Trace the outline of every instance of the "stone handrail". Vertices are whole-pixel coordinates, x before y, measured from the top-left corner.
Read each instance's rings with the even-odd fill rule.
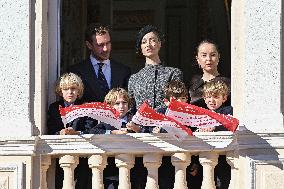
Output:
[[[203,167],[203,178],[202,189],[215,188],[214,181],[214,168],[217,163],[219,154],[226,155],[228,164],[231,166],[231,177],[230,188],[238,188],[238,170],[243,167],[239,167],[239,156],[246,155],[250,149],[254,151],[266,149],[272,150],[284,148],[284,133],[256,133],[246,130],[241,130],[233,134],[229,132],[205,133],[195,133],[196,136],[190,136],[182,141],[178,141],[169,134],[158,134],[136,133],[124,135],[74,135],[70,136],[50,135],[45,135],[22,138],[0,138],[0,155],[4,156],[17,155],[24,155],[40,157],[41,163],[40,169],[41,175],[41,189],[49,187],[51,183],[48,179],[47,173],[55,158],[60,158],[59,162],[64,171],[64,188],[70,189],[74,188],[74,170],[77,166],[79,157],[87,157],[89,166],[93,174],[92,181],[93,185],[92,188],[103,188],[103,171],[106,166],[106,161],[108,157],[115,157],[115,161],[116,165],[119,169],[119,188],[130,188],[130,170],[135,164],[135,157],[143,157],[143,165],[147,168],[148,172],[146,188],[158,188],[158,169],[161,164],[161,156],[171,156],[171,162],[175,169],[175,179],[174,188],[184,189],[187,188],[186,173],[186,168],[190,163],[190,159],[191,155],[199,155],[199,160]]]
[[[70,136],[40,136],[37,147],[37,153],[44,157],[42,165],[42,180],[46,180],[46,172],[48,165],[52,157],[60,157],[59,162],[64,171],[64,178],[63,188],[74,188],[74,183],[73,178],[74,170],[78,163],[78,157],[88,157],[89,166],[92,170],[93,175],[92,180],[93,185],[92,188],[103,189],[103,170],[106,166],[106,158],[114,155],[116,164],[119,169],[119,188],[124,189],[131,188],[130,179],[130,170],[134,165],[135,157],[143,156],[143,165],[147,168],[148,172],[146,185],[146,189],[152,189],[159,188],[158,183],[158,168],[160,168],[162,156],[171,156],[172,163],[175,168],[175,178],[174,189],[183,189],[187,188],[186,173],[186,168],[190,163],[190,155],[200,155],[200,159],[204,169],[204,181],[201,188],[215,188],[214,181],[214,168],[217,163],[218,158],[218,154],[226,154],[226,151],[232,151],[233,147],[229,145],[234,144],[234,135],[229,132],[220,132],[213,135],[210,133],[197,133],[197,137],[193,136],[181,141],[177,140],[168,134],[150,134],[144,133],[121,135],[92,135]],[[43,181],[42,188],[46,188],[48,184]]]

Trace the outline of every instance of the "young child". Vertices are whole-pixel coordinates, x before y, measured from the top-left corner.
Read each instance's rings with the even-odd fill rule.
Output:
[[[106,96],[105,97],[104,102],[112,106],[119,112],[119,116],[121,120],[122,124],[121,126],[122,130],[119,130],[113,126],[110,125],[105,123],[100,123],[90,131],[90,133],[95,134],[125,134],[129,132],[133,132],[137,131],[138,127],[137,125],[137,129],[134,124],[128,122],[131,120],[132,116],[129,111],[132,105],[132,102],[128,95],[127,91],[125,89],[121,88],[115,88],[111,90],[110,90]],[[105,188],[110,189],[119,187],[118,186],[118,176],[119,172],[118,169],[115,164],[115,160],[113,157],[109,157],[111,158],[108,158],[108,165],[104,170],[104,184]]]
[[[232,115],[233,114],[233,110],[232,106],[226,106],[223,104],[227,101],[229,90],[225,82],[224,82],[220,80],[218,81],[214,81],[208,82],[204,85],[203,90],[203,98],[206,104],[208,109],[217,113],[228,115]],[[212,128],[209,128],[199,129],[199,131],[205,131],[209,132],[214,131],[226,131],[228,130],[224,127],[220,125]]]
[[[171,99],[175,99],[178,101],[183,102],[187,102],[188,98],[188,92],[187,88],[183,82],[181,81],[173,80],[169,82],[168,82],[164,90],[165,97],[164,102],[166,106],[166,107],[161,108],[157,110],[160,114],[161,113],[165,114],[167,107],[169,104]]]
[[[68,135],[72,135],[88,133],[90,129],[96,125],[96,121],[91,118],[85,117],[76,119],[70,123],[65,128],[63,123],[61,117],[59,110],[59,107],[65,107],[82,104],[82,101],[79,99],[82,97],[84,89],[83,83],[80,77],[73,73],[67,73],[62,75],[57,82],[55,91],[57,96],[59,96],[60,99],[49,106],[47,118],[47,124],[48,134],[55,135],[53,134]]]
[[[66,125],[66,128],[64,127],[59,110],[59,107],[65,107],[82,104],[81,98],[83,94],[84,88],[83,83],[80,77],[73,73],[66,73],[59,78],[56,85],[56,93],[60,99],[50,105],[48,111],[47,124],[48,134],[55,135],[53,134],[62,135],[71,135],[86,134],[96,125],[97,121],[91,118],[87,117],[78,118]],[[88,166],[88,162],[86,158],[80,158],[80,162],[76,169],[75,168],[76,189],[84,189],[88,188],[91,184],[91,172]],[[64,175],[62,168],[60,168],[59,163],[57,158],[56,163],[56,169],[55,188],[57,189],[62,188]]]
[[[164,114],[165,114],[166,111],[171,99],[175,99],[178,101],[183,102],[187,102],[188,98],[188,91],[184,83],[181,81],[171,80],[173,81],[168,82],[164,90],[165,97],[164,101],[165,105],[166,106],[158,109],[157,108],[157,112]],[[149,131],[149,132],[156,133],[165,133],[167,132],[163,129],[159,127],[156,127],[152,128],[148,127]],[[146,127],[145,129],[147,129]]]
[[[126,90],[122,88],[115,88],[111,90],[110,90],[106,96],[104,102],[114,107],[119,113],[120,118],[122,123],[121,128],[123,129],[119,130],[115,128],[115,127],[105,123],[100,123],[89,132],[92,134],[125,134],[129,132],[137,132],[141,129],[139,127],[132,123],[130,123],[132,116],[129,110],[130,110],[131,106],[132,106],[132,102]]]
[[[233,107],[224,105],[224,104],[227,100],[229,91],[228,87],[225,82],[218,80],[220,81],[211,81],[206,83],[203,88],[203,97],[208,109],[215,112],[222,114],[229,115],[233,115]],[[231,172],[231,167],[227,164],[226,160],[226,156],[222,155],[219,156],[217,167],[216,165],[215,170],[215,178],[216,188],[219,189],[223,188],[227,188],[229,187]],[[200,130],[198,131],[205,131],[209,132],[216,131],[227,131],[227,129],[221,125],[211,128],[198,129]]]

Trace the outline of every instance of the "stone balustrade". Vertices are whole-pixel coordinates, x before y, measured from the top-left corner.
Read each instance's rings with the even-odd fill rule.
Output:
[[[217,163],[218,154],[226,154],[226,151],[231,151],[235,148],[229,144],[234,144],[234,135],[229,132],[221,132],[216,134],[208,133],[197,133],[197,137],[190,137],[180,142],[168,134],[136,134],[138,133],[123,135],[92,135],[70,136],[40,136],[37,152],[42,155],[42,179],[46,179],[47,169],[50,164],[50,159],[59,158],[59,163],[64,171],[64,177],[63,188],[74,188],[74,169],[78,163],[78,157],[88,157],[89,168],[92,169],[92,188],[99,189],[104,188],[103,183],[103,171],[107,164],[107,157],[115,157],[115,163],[119,170],[119,189],[131,189],[130,176],[130,169],[135,165],[135,157],[143,157],[143,163],[148,172],[146,184],[146,189],[158,189],[158,169],[161,165],[162,161],[162,156],[171,156],[171,160],[172,164],[175,168],[175,176],[174,189],[187,189],[186,172],[186,168],[190,163],[191,155],[199,155],[203,169],[204,181],[201,188],[214,188],[214,168]],[[54,183],[49,183],[42,181],[42,188],[46,188]]]
[[[74,179],[74,171],[81,157],[88,158],[88,164],[89,168],[92,173],[92,188],[97,189],[103,189],[103,170],[107,167],[107,157],[114,157],[116,166],[119,170],[119,189],[127,189],[131,188],[130,177],[130,169],[134,167],[136,157],[142,157],[144,166],[147,170],[146,189],[152,189],[159,188],[159,177],[158,170],[161,165],[163,156],[170,156],[174,175],[174,189],[186,189],[188,185],[186,168],[190,164],[192,155],[198,155],[201,164],[203,168],[203,176],[202,189],[211,189],[215,188],[214,177],[214,169],[218,161],[219,155],[226,155],[226,159],[231,168],[231,176],[230,189],[241,188],[249,188],[257,184],[255,180],[257,173],[255,167],[265,160],[264,156],[274,165],[283,164],[284,133],[259,133],[257,134],[247,130],[242,130],[233,134],[229,132],[207,133],[196,133],[196,136],[191,136],[182,141],[178,141],[169,134],[159,134],[133,133],[125,135],[76,135],[70,136],[48,135],[37,136],[24,139],[9,139],[1,140],[0,151],[0,157],[19,156],[33,157],[31,166],[39,167],[40,181],[39,185],[41,189],[49,188],[50,189],[54,188],[55,168],[55,159],[58,158],[60,167],[64,170],[64,176],[63,189],[70,189],[75,188]],[[273,174],[280,172],[273,166],[272,171]],[[33,182],[39,178],[31,175]]]

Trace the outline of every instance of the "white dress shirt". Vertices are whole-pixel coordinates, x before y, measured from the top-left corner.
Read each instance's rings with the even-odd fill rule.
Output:
[[[90,59],[94,68],[95,72],[96,72],[96,76],[98,77],[98,73],[99,67],[98,63],[104,63],[103,67],[102,68],[102,72],[104,73],[107,83],[110,89],[111,87],[111,72],[110,61],[109,59],[102,61],[104,62],[99,62],[96,58],[91,55],[90,54]]]

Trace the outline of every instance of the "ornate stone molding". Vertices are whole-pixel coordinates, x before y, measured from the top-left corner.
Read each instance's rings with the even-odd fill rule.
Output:
[[[11,164],[0,164],[0,188],[7,189],[23,189],[23,178],[24,180],[23,173],[23,164],[21,163],[15,163]],[[12,184],[11,182],[10,184],[11,180],[15,181]]]
[[[248,171],[249,181],[246,186],[252,189],[264,189],[273,185],[273,188],[279,188],[283,187],[284,172],[283,169],[284,162],[284,158],[280,158],[278,159],[274,157],[276,156],[265,155],[261,155],[257,156],[249,156],[247,164],[249,168]],[[268,166],[267,169],[263,167]]]

